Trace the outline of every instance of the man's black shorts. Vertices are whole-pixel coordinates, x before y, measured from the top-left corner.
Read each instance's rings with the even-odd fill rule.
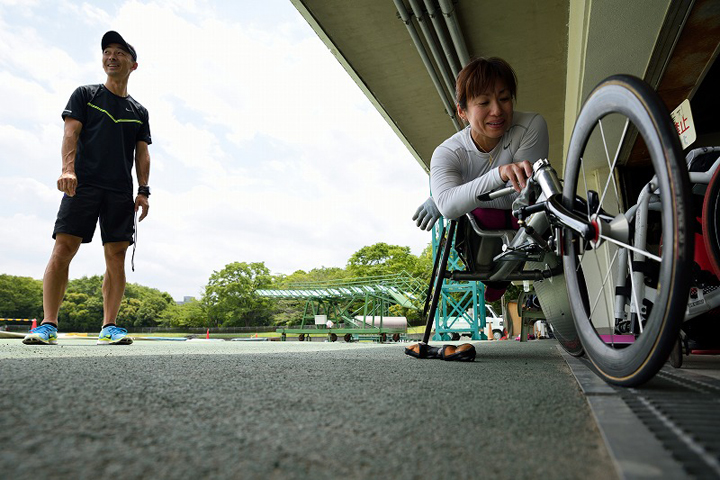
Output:
[[[71,197],[66,194],[62,199],[53,233],[53,239],[59,233],[74,235],[82,238],[82,243],[88,243],[92,241],[98,218],[100,222],[102,243],[128,241],[133,244],[134,222],[134,201],[132,197],[132,192],[120,192],[108,190],[88,185],[77,186],[75,197]]]

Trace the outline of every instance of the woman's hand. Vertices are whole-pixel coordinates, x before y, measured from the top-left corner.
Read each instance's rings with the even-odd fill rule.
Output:
[[[533,171],[530,162],[526,160],[518,163],[514,163],[503,165],[498,168],[501,180],[505,182],[510,181],[515,190],[519,192],[526,186],[527,179],[532,176]]]

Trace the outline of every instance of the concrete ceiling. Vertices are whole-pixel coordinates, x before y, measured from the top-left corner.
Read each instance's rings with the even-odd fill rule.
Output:
[[[454,10],[470,56],[498,56],[507,60],[516,70],[519,80],[516,110],[539,112],[547,119],[550,136],[550,160],[558,168],[562,167],[563,153],[582,101],[595,85],[611,74],[630,73],[650,81],[654,86],[667,91],[667,104],[678,105],[677,97],[688,98],[699,91],[701,82],[710,72],[720,44],[720,3],[716,0],[604,0],[600,2],[587,0],[453,0]],[[407,146],[422,168],[428,172],[432,150],[456,130],[405,25],[401,20],[393,0],[291,0],[296,7]],[[672,68],[682,60],[683,69]],[[403,1],[410,12],[409,0]]]

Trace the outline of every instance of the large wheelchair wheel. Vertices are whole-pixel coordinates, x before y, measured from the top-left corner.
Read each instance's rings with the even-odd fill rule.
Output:
[[[626,386],[637,386],[652,378],[666,361],[678,337],[688,299],[693,246],[693,237],[687,233],[690,225],[690,196],[689,179],[677,134],[667,110],[657,94],[645,82],[632,76],[618,75],[606,79],[590,94],[577,119],[569,146],[564,178],[563,199],[566,208],[571,208],[594,226],[597,234],[592,240],[584,240],[569,231],[565,231],[563,263],[574,320],[582,344],[597,373],[608,383]]]

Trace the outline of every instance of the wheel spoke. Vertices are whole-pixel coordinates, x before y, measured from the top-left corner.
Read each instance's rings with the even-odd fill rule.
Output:
[[[587,206],[587,210],[588,218],[590,218],[592,214],[590,211],[590,206],[588,201],[588,189],[583,160],[582,156],[580,160],[581,167],[580,165],[583,180],[585,195],[586,202]]]
[[[608,187],[611,181],[615,192],[616,202],[620,208],[620,199],[616,183],[614,180],[614,170],[619,157],[620,150],[624,140],[629,124],[629,119],[627,118],[620,138],[615,156],[611,165],[607,144],[602,126],[602,120],[598,121],[603,141],[603,144],[609,169],[608,181],[606,183],[598,205],[598,213],[607,193]]]
[[[616,153],[611,161],[608,145],[604,130],[602,119],[598,119],[597,124],[599,128],[608,168],[608,177],[603,188],[596,210],[592,213],[589,201],[587,206],[588,217],[601,211],[611,184],[618,210],[622,211],[620,197],[615,175],[615,169],[618,161],[621,148],[629,126],[629,119],[626,118],[622,133],[618,142]],[[603,279],[598,293],[591,307],[589,318],[592,319],[602,297],[607,304],[607,295],[605,290],[618,256],[619,248],[616,248]],[[642,333],[644,319],[641,314],[640,305],[632,273],[632,255],[629,255],[630,259],[629,263],[631,284],[631,300],[639,319],[640,332]],[[604,235],[599,235],[600,238],[620,247],[642,255],[658,262],[662,261],[660,257]],[[580,163],[583,184],[586,200],[588,197],[588,188],[583,159],[581,156]],[[598,272],[602,272],[600,260],[596,249],[594,257]],[[610,340],[610,345],[614,345],[614,326],[611,325]],[[576,272],[580,270],[584,259],[584,255],[579,258],[578,266]],[[632,313],[633,307],[629,311]]]
[[[634,252],[640,254],[658,262],[662,262],[662,258],[651,253],[645,250],[640,249],[625,243],[604,235],[600,235],[599,238],[603,239],[620,247],[625,248]]]
[[[591,309],[590,316],[591,319],[597,306],[599,302],[600,297],[603,296],[605,297],[605,301],[607,302],[607,298],[605,292],[605,288],[609,277],[612,271],[612,268],[615,262],[619,250],[616,249],[612,259],[608,267],[602,282],[600,290]],[[596,260],[598,271],[602,271],[602,269],[597,254],[594,256]]]

